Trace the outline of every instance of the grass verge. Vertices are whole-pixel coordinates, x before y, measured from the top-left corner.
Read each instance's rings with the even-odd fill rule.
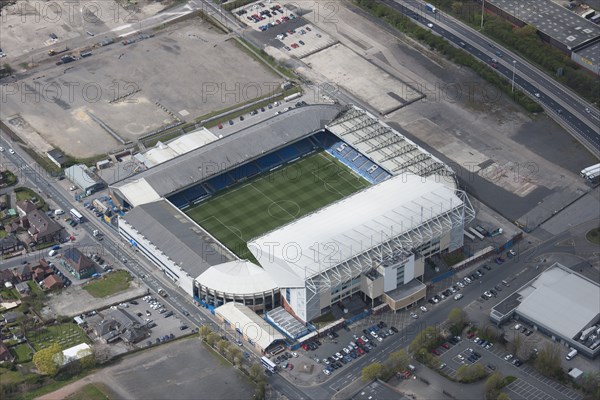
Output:
[[[65,400],[110,400],[110,397],[105,394],[96,384],[87,384],[76,392],[66,397]]]
[[[131,275],[126,271],[122,270],[120,271],[115,271],[111,273],[103,275],[101,279],[91,281],[83,287],[84,289],[93,296],[97,298],[101,298],[120,292],[129,288],[129,283],[132,279]]]
[[[595,228],[587,232],[586,237],[586,239],[592,243],[600,245],[600,228]]]

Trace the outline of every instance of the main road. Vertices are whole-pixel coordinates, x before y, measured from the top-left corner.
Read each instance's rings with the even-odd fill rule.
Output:
[[[428,23],[433,25],[432,31],[454,44],[461,47],[466,51],[492,68],[492,62],[497,66],[497,72],[512,82],[514,73],[515,88],[520,88],[531,97],[539,102],[550,116],[558,122],[583,144],[594,154],[600,158],[600,114],[596,108],[569,89],[554,80],[529,62],[503,47],[492,42],[480,32],[462,23],[442,12],[431,13],[426,10],[424,3],[414,0],[379,0],[383,3],[412,18],[426,28]]]

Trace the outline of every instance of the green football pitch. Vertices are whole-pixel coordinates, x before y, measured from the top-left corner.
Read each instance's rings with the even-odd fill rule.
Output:
[[[325,152],[321,151],[278,169],[258,176],[226,190],[219,194],[195,206],[185,210],[186,214],[215,237],[224,245],[241,258],[257,262],[246,246],[248,241],[360,190],[370,185],[366,180],[353,173],[350,169]]]

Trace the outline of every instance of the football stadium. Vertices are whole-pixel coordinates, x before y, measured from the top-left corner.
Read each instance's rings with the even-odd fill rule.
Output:
[[[451,252],[463,246],[463,226],[474,218],[474,211],[465,193],[459,189],[453,171],[444,163],[366,111],[354,106],[309,105],[296,108],[204,145],[114,184],[110,188],[113,201],[129,211],[119,220],[119,234],[200,304],[212,310],[229,302],[240,303],[257,312],[292,340],[305,334],[310,321],[329,311],[332,306],[357,294],[367,304],[388,304],[392,310],[404,309],[425,297],[426,287],[422,281],[425,259],[440,252]]]

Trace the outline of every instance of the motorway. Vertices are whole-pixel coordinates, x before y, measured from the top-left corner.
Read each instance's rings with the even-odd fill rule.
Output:
[[[445,38],[456,46],[461,47],[479,60],[491,66],[491,59],[497,59],[497,71],[508,80],[512,81],[514,71],[515,87],[519,87],[532,98],[540,103],[546,112],[550,115],[599,158],[600,156],[600,112],[589,103],[520,57],[504,48],[493,43],[481,33],[469,27],[444,13],[439,11],[435,14],[429,13],[425,10],[424,4],[416,0],[379,0],[383,3],[408,16],[414,15],[419,17],[414,19],[424,27],[429,23],[434,24],[432,31]],[[460,45],[461,41],[465,43],[464,47]]]

